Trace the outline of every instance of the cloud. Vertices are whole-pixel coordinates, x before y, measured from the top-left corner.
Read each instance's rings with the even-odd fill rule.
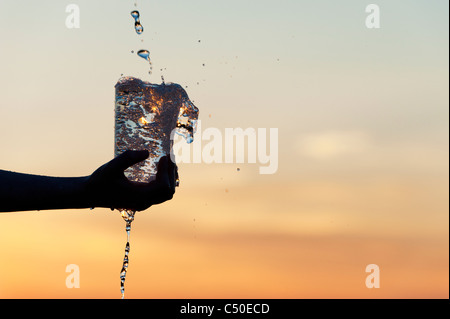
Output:
[[[323,160],[357,154],[366,151],[370,143],[366,133],[359,131],[326,131],[324,132],[314,133],[298,138],[297,145],[297,152],[304,156]]]

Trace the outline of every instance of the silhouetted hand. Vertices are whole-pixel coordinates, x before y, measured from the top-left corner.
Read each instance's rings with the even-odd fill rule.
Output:
[[[175,193],[176,179],[178,178],[177,167],[167,156],[161,158],[157,166],[157,171],[156,178],[148,183],[134,182],[128,180],[124,174],[124,170],[131,166],[148,158],[149,154],[148,151],[126,151],[120,155],[96,170],[92,175],[88,177],[86,185],[87,194],[93,207],[123,208],[139,211],[144,210],[155,204],[161,203],[171,199]]]
[[[91,176],[73,177],[58,177],[34,175],[0,170],[0,212],[60,209],[73,209],[95,207],[102,207],[133,210],[140,211],[146,209],[152,205],[161,203],[172,198],[175,191],[176,181],[178,177],[176,165],[167,157],[162,157],[157,166],[156,179],[148,183],[141,183],[129,181],[124,174],[124,170],[133,165],[149,157],[148,151],[127,151],[99,168]]]

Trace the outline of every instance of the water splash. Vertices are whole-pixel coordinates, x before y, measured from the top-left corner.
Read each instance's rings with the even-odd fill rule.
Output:
[[[152,84],[133,77],[121,77],[116,85],[115,126],[115,157],[127,150],[150,150],[149,158],[129,168],[125,172],[126,177],[132,181],[147,182],[156,175],[156,165],[161,157],[170,154],[173,141],[171,137],[172,131],[184,137],[188,143],[192,143],[198,117],[198,109],[190,100],[186,92],[180,85],[172,83]]]
[[[185,137],[188,143],[192,143],[198,117],[198,110],[190,100],[186,92],[180,85],[171,83],[166,85],[162,75],[162,85],[151,84],[132,77],[121,77],[116,85],[115,124],[115,157],[127,150],[139,150],[146,149],[150,151],[149,158],[128,168],[124,173],[129,180],[139,182],[149,182],[156,174],[156,166],[160,158],[166,155],[170,155],[173,143],[172,130]],[[119,208],[122,217],[126,223],[127,242],[126,242],[124,259],[120,275],[121,297],[125,298],[125,281],[129,263],[131,222],[133,222],[136,211],[125,208]],[[140,13],[136,10],[132,10],[131,15],[135,23],[135,31],[139,36],[145,30],[140,22]],[[150,66],[149,74],[153,73],[149,50],[138,50],[137,55],[146,60]],[[177,175],[175,186],[179,186],[179,179]]]

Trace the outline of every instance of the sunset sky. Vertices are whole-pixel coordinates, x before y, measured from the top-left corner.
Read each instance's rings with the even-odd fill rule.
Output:
[[[226,128],[278,128],[278,170],[275,174],[259,175],[260,163],[179,163],[180,185],[171,201],[138,213],[132,225],[130,261],[126,283],[126,298],[449,298],[449,129],[448,0],[380,1],[231,0],[227,1],[188,0],[116,0],[26,1],[0,0],[0,169],[49,176],[86,176],[114,157],[114,85],[122,74],[160,84],[162,74],[167,82],[181,83],[200,111],[201,129],[215,128],[224,134]],[[117,211],[98,209],[0,213],[0,298],[120,298],[120,273],[126,239],[125,224]],[[367,29],[365,7],[372,2],[380,6],[380,29]],[[71,3],[80,7],[80,28],[66,28],[66,6]],[[80,288],[66,288],[66,265],[77,264],[80,270]],[[380,288],[366,288],[366,268],[371,263],[380,268]],[[145,33],[137,36],[130,12],[139,9]],[[140,49],[150,50],[154,74],[148,75],[148,63],[135,54]],[[200,131],[192,148],[202,143]]]

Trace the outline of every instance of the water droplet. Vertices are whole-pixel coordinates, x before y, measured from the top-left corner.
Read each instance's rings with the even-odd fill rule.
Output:
[[[141,22],[136,22],[135,25],[135,30],[137,34],[142,34],[143,32],[143,26],[139,23]]]
[[[139,20],[140,15],[138,11],[136,10],[135,10],[131,12],[131,16],[134,18],[135,22],[135,30],[137,34],[141,34],[143,31],[143,27],[140,22],[140,18]]]
[[[138,19],[140,16],[139,11],[135,10],[131,12],[131,16],[135,19]]]
[[[137,53],[138,55],[146,60],[150,61],[149,55],[149,51],[147,50],[139,50]]]
[[[139,50],[137,53],[138,55],[149,62],[150,66],[150,71],[147,73],[152,74],[152,64],[150,58],[150,54],[148,50]]]

